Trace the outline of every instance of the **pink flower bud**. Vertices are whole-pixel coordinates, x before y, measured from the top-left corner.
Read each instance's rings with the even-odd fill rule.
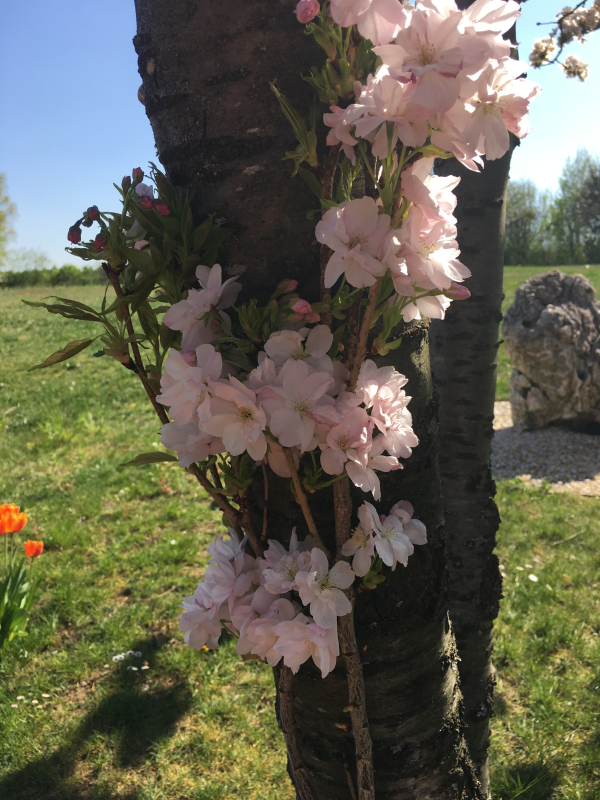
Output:
[[[154,207],[156,211],[163,216],[169,215],[169,209],[166,203],[162,200],[159,199],[154,201]]]
[[[383,523],[385,522],[387,518],[386,515],[382,514],[380,514],[379,517],[381,523]]]
[[[106,237],[101,234],[99,234],[96,238],[94,242],[94,248],[97,250],[102,250],[106,244],[108,242],[107,241]]]
[[[312,309],[310,304],[307,300],[298,299],[292,307],[292,310],[298,314],[305,315],[303,314],[312,313]]]
[[[140,184],[144,177],[144,171],[140,168],[134,168],[132,172],[133,180],[133,181],[135,185]]]
[[[471,295],[471,293],[467,287],[463,285],[452,282],[450,290],[447,293],[457,300],[463,300],[469,298]]]
[[[78,223],[70,227],[68,233],[68,241],[74,244],[80,243],[81,239],[81,229]]]
[[[143,207],[143,208],[150,209],[153,207],[153,202],[152,198],[146,195],[139,198],[139,205]]]
[[[305,24],[313,20],[320,10],[320,6],[318,0],[300,0],[295,9],[295,13],[300,23]]]
[[[130,176],[127,175],[123,177],[121,186],[124,191],[128,191],[131,186],[132,180]]]
[[[148,241],[146,240],[140,240],[134,243],[134,249],[138,250],[142,250],[144,247],[148,245]]]
[[[298,285],[298,281],[290,279],[284,279],[277,285],[277,290],[285,292],[292,292],[296,289]]]
[[[99,210],[97,206],[92,206],[87,209],[87,217],[92,220],[96,220],[99,216]]]

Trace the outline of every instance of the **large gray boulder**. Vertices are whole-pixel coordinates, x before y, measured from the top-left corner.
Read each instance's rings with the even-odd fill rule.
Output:
[[[567,422],[579,428],[600,426],[600,305],[595,302],[595,289],[583,275],[568,276],[555,269],[525,281],[517,290],[514,301],[507,311],[502,328],[507,353],[515,368],[510,379],[510,398],[514,426],[534,430],[555,422]]]

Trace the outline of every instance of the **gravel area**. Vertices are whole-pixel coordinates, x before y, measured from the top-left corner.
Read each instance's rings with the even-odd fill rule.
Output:
[[[494,435],[492,455],[492,469],[496,477],[507,478],[518,477],[523,481],[538,485],[545,481],[551,485],[551,491],[568,491],[588,496],[600,497],[600,436],[577,433],[556,426],[538,431],[525,431],[513,427],[510,402],[498,400],[495,404]]]

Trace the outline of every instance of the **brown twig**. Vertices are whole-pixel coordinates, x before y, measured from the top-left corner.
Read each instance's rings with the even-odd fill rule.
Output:
[[[292,686],[294,677],[290,668],[282,665],[279,669],[279,678],[277,685],[279,696],[279,713],[282,732],[283,730],[290,765],[293,775],[294,783],[299,800],[317,800],[309,781],[309,774],[301,755],[298,744],[297,730],[294,716]]]
[[[361,366],[366,354],[367,342],[372,320],[376,305],[382,278],[378,278],[369,290],[368,301],[362,320],[358,341],[358,346],[350,371],[350,376],[347,388],[348,391],[354,392]]]
[[[344,761],[344,767],[351,796],[351,800],[357,800],[356,792],[352,775],[349,768],[348,764]]]
[[[345,367],[350,370],[355,361],[358,350],[360,311],[362,296],[363,292],[359,291],[356,296],[352,305],[349,310],[347,318],[347,331],[345,347],[344,362]]]
[[[264,493],[263,518],[263,525],[260,539],[260,543],[262,544],[266,543],[268,515],[268,499],[269,491],[268,476],[266,466],[263,461],[261,462],[263,475]]]
[[[204,471],[200,469],[199,464],[193,463],[187,469],[197,480],[227,516],[233,528],[239,531],[241,524],[241,513],[231,505],[225,496],[218,491],[209,481]]]
[[[355,636],[353,610],[349,614],[338,618],[338,633],[340,644],[340,652],[344,659],[348,683],[350,713],[356,752],[358,795],[358,800],[375,800],[374,777],[372,746],[366,709],[364,680],[363,673]],[[347,596],[352,594],[352,589],[346,591]]]
[[[355,636],[353,610],[345,616],[338,618],[338,632],[341,654],[344,658],[348,683],[349,698],[348,705],[350,711],[353,735],[355,740],[358,790],[358,800],[374,800],[374,772],[372,754],[372,746],[367,715],[363,672]],[[343,544],[350,538],[352,508],[348,477],[334,483],[334,501],[337,560],[346,560],[342,553]],[[352,602],[354,598],[353,587],[344,593]]]
[[[307,498],[300,481],[295,465],[292,452],[289,448],[284,447],[283,449],[291,475],[295,491],[297,501],[301,507],[306,522],[310,533],[311,534],[316,546],[323,550],[328,557],[330,555],[319,534],[311,512],[309,507]]]

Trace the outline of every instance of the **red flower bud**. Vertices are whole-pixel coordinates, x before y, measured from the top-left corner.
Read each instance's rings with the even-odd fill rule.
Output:
[[[153,207],[153,200],[148,196],[144,196],[140,197],[138,202],[143,208],[150,209]]]
[[[94,242],[94,248],[97,250],[102,250],[106,244],[107,240],[102,234],[99,234],[96,238]]]
[[[78,224],[74,225],[69,228],[67,240],[74,244],[78,244],[81,240],[81,229],[78,222]]]
[[[122,184],[121,184],[124,191],[128,191],[131,186],[132,180],[130,176],[126,175],[127,176],[124,176],[122,180]]]
[[[98,207],[94,205],[94,206],[88,208],[86,214],[87,212],[87,217],[92,220],[96,220],[99,216],[99,211]]]
[[[166,203],[163,200],[159,199],[154,201],[154,207],[157,212],[163,216],[169,215],[169,209]]]
[[[133,179],[134,185],[141,183],[144,177],[144,173],[142,169],[140,168],[134,168],[132,172]]]

